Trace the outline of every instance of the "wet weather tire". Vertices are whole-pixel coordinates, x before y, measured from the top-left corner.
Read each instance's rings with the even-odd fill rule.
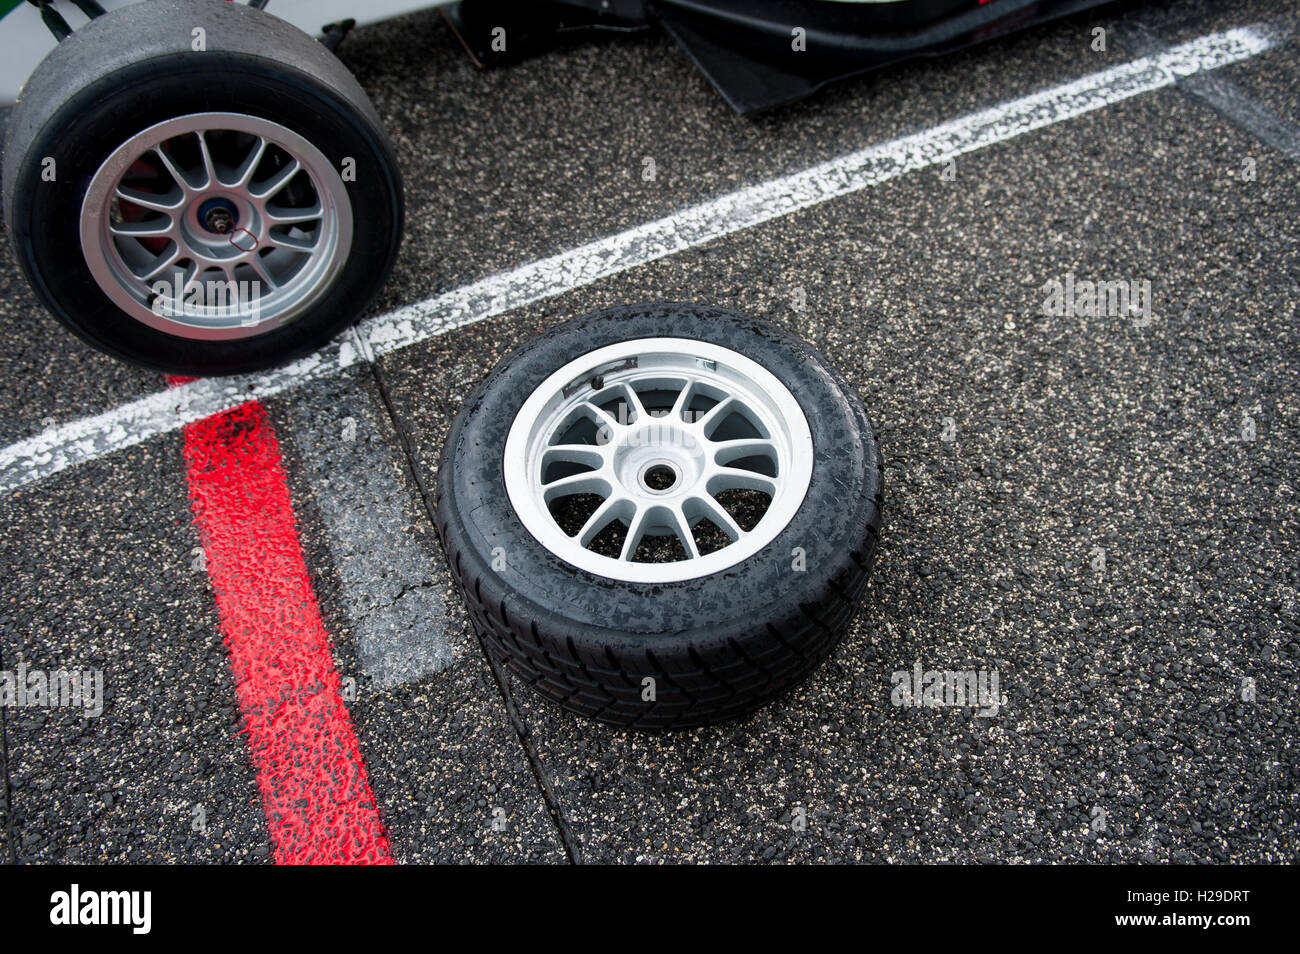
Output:
[[[149,0],[100,15],[59,44],[27,81],[9,124],[3,167],[3,206],[17,257],[37,296],[61,322],[96,348],[142,366],[177,374],[214,375],[260,370],[313,350],[354,321],[380,290],[398,250],[402,223],[402,188],[393,153],[374,109],[352,75],[323,45],[277,17],[240,4],[192,0]]]
[[[572,711],[615,725],[649,729],[687,728],[736,717],[769,701],[805,678],[834,648],[855,614],[876,550],[882,501],[882,467],[873,432],[858,397],[810,346],[769,324],[717,309],[679,303],[614,308],[559,325],[505,358],[467,399],[450,429],[440,463],[437,496],[438,532],[477,633],[490,655],[521,681]]]

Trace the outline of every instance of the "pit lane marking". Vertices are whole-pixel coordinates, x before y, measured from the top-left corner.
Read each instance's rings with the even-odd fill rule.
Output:
[[[392,863],[392,855],[334,663],[330,641],[304,559],[275,429],[262,403],[250,402],[185,426],[184,453],[189,495],[231,665],[235,688],[277,863]]]

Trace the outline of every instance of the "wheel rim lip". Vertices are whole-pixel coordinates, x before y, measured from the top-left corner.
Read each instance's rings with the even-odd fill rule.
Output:
[[[123,313],[147,326],[175,336],[198,340],[230,340],[264,334],[298,317],[324,296],[342,271],[351,249],[354,224],[351,202],[345,184],[326,156],[306,138],[274,121],[247,114],[228,112],[203,112],[174,117],[145,128],[119,145],[100,165],[91,179],[82,203],[79,225],[81,252],[98,287]],[[258,136],[297,159],[311,181],[321,208],[321,234],[307,262],[285,283],[259,300],[260,319],[250,324],[235,314],[214,323],[194,323],[192,315],[171,316],[155,312],[148,303],[148,291],[160,281],[166,281],[165,275],[147,282],[132,274],[117,249],[111,231],[111,205],[123,175],[133,163],[169,139],[197,132],[233,131]],[[174,212],[177,228],[185,229],[202,197],[187,201]],[[209,195],[231,195],[232,187],[218,181]]]
[[[814,446],[808,419],[792,393],[774,374],[741,353],[699,339],[664,337],[634,339],[599,348],[573,359],[547,377],[527,397],[512,421],[503,452],[503,476],[508,499],[525,530],[544,548],[569,565],[603,578],[635,583],[674,583],[697,579],[730,569],[767,547],[787,528],[801,507],[811,484]],[[574,382],[628,358],[649,356],[680,358],[683,363],[676,373],[747,384],[747,396],[760,406],[748,408],[759,415],[777,447],[777,489],[762,517],[748,533],[711,553],[672,562],[640,563],[599,554],[579,545],[575,536],[566,535],[550,512],[543,495],[542,455],[578,396],[564,397],[563,390]],[[604,373],[607,381],[635,380],[674,372],[656,364],[651,372]],[[661,459],[651,447],[636,467],[642,473]],[[680,499],[676,489],[648,495],[665,500]],[[698,361],[712,362],[714,367],[708,375],[702,374]],[[682,487],[680,494],[690,494],[690,487]]]

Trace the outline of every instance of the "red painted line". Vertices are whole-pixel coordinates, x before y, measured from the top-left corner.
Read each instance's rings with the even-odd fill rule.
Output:
[[[263,404],[253,401],[186,426],[184,448],[190,499],[204,550],[269,827],[277,863],[393,863],[351,721],[340,694],[340,680],[302,553],[276,435]]]

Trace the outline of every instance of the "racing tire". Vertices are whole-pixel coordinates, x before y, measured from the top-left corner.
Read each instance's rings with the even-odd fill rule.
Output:
[[[873,431],[858,397],[808,344],[769,324],[721,309],[662,302],[615,308],[565,322],[507,356],[467,398],[450,429],[439,464],[436,510],[443,549],[486,651],[525,684],[571,711],[617,726],[656,730],[689,728],[741,716],[798,684],[832,651],[853,618],[877,549],[884,475]]]
[[[9,124],[3,167],[3,204],[16,256],[37,296],[61,322],[97,349],[141,366],[182,375],[217,375],[260,370],[312,351],[354,321],[378,293],[392,266],[400,241],[403,214],[401,177],[380,121],[360,85],[328,49],[286,22],[243,4],[192,0],[151,0],[102,14],[58,44],[26,83]]]

